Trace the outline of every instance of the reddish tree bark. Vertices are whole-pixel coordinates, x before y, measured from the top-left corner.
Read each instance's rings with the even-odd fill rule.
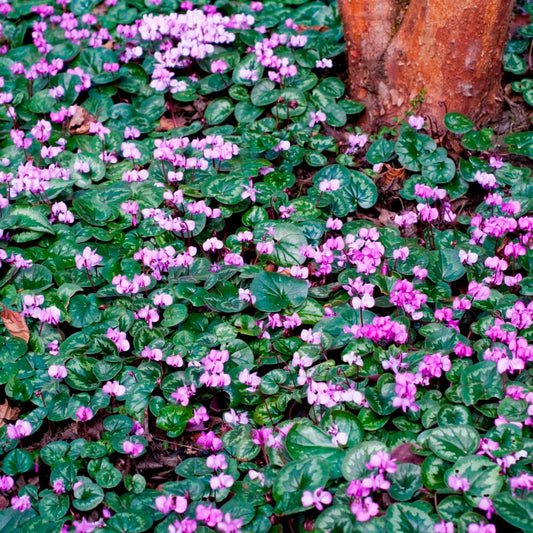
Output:
[[[501,94],[502,58],[514,2],[513,0],[387,0],[338,0],[344,27],[352,95],[354,99],[366,103],[367,110],[362,120],[363,127],[374,130],[380,126],[391,123],[391,119],[402,116],[410,107],[410,101],[415,99],[425,90],[424,101],[419,112],[433,119],[440,128],[444,114],[451,111],[463,113],[482,125],[497,119],[501,111]]]

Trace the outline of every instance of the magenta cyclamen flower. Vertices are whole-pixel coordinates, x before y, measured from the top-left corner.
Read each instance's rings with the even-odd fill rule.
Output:
[[[219,451],[222,447],[222,440],[215,435],[213,431],[210,431],[206,433],[202,431],[200,437],[198,437],[197,442],[198,445],[203,447],[212,451]]]
[[[211,489],[215,491],[218,490],[231,487],[234,483],[234,478],[230,475],[221,473],[216,476],[213,476],[210,480],[210,485]]]
[[[11,476],[7,475],[4,475],[0,476],[0,491],[9,491],[14,485],[14,480]]]
[[[307,507],[314,506],[317,510],[322,511],[325,505],[331,504],[332,500],[332,494],[324,489],[323,487],[318,487],[314,492],[308,491],[304,491],[301,500],[302,506]]]
[[[442,521],[437,524],[435,524],[434,529],[434,533],[454,533],[454,527],[453,522],[448,522]]]
[[[364,146],[368,141],[368,136],[365,134],[350,134],[348,137],[348,141],[349,147],[346,151],[347,154],[354,154],[358,148],[364,147]]]
[[[197,520],[205,522],[208,527],[213,527],[223,520],[223,512],[220,510],[210,505],[209,507],[199,504],[196,509],[196,518]]]
[[[48,369],[48,374],[51,378],[61,380],[59,379],[63,379],[67,376],[68,372],[66,367],[62,365],[51,365]]]
[[[114,329],[109,327],[106,333],[106,337],[113,341],[116,345],[119,353],[121,352],[128,351],[130,347],[130,344],[126,337],[127,336],[126,332],[122,332],[118,330],[118,328]]]
[[[76,411],[76,416],[78,420],[84,422],[89,420],[93,418],[94,415],[92,409],[89,407],[84,406],[80,406]]]
[[[40,322],[56,325],[60,322],[60,318],[61,314],[60,310],[55,306],[50,306],[42,309],[39,315]]]
[[[27,421],[23,420],[17,420],[14,425],[9,423],[6,429],[7,436],[11,439],[19,439],[30,435],[33,429],[31,424]]]
[[[450,488],[455,491],[468,491],[470,488],[470,484],[467,478],[462,477],[458,476],[450,475],[448,478],[447,482]]]
[[[109,394],[111,396],[123,396],[126,392],[126,388],[117,381],[107,381],[102,388],[102,390],[105,394]]]
[[[53,483],[53,491],[57,494],[62,494],[66,492],[66,489],[62,480],[60,479],[56,479]]]
[[[15,496],[11,498],[11,505],[13,509],[23,512],[31,508],[31,501],[29,495],[23,495],[21,496]]]
[[[103,257],[97,254],[96,251],[87,246],[83,250],[82,254],[78,254],[75,256],[76,268],[80,270],[85,269],[90,269],[99,265]]]
[[[338,179],[326,180],[328,179],[321,181],[319,184],[319,190],[322,192],[333,192],[339,189],[340,187],[340,182]]]
[[[122,445],[122,448],[124,452],[125,453],[132,456],[132,457],[136,457],[140,455],[144,450],[144,446],[143,444],[138,442],[124,441]]]
[[[379,513],[379,508],[378,504],[373,501],[372,497],[367,497],[363,499],[361,498],[356,498],[352,503],[350,507],[351,511],[355,515],[358,522],[366,522],[371,518]]]
[[[228,68],[228,64],[223,60],[216,60],[212,62],[211,67],[211,72],[214,73],[221,73],[225,72]]]
[[[408,122],[411,127],[417,130],[419,130],[423,128],[425,122],[423,117],[421,116],[415,116],[413,115],[409,117]]]
[[[468,533],[496,533],[496,526],[492,524],[478,523],[472,523],[474,524],[469,524],[468,529]]]
[[[239,382],[249,386],[245,390],[252,393],[256,391],[261,383],[261,379],[256,372],[250,373],[248,369],[243,369],[239,374]]]
[[[164,514],[167,514],[173,511],[179,514],[183,513],[187,510],[188,504],[187,500],[184,496],[166,495],[162,495],[155,498],[155,503],[157,510]]]
[[[390,455],[386,452],[382,451],[378,451],[370,457],[369,462],[365,465],[367,469],[372,470],[378,468],[379,473],[393,473],[397,471],[397,466],[395,460],[391,459]]]

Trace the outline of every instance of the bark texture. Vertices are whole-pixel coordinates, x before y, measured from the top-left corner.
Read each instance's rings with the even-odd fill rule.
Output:
[[[480,124],[496,120],[501,112],[501,97],[502,57],[507,38],[514,0],[385,0],[338,0],[343,22],[346,42],[352,97],[366,104],[367,110],[363,119],[363,127],[374,130],[382,125],[390,124],[393,118],[402,116],[410,106],[409,102],[417,97],[425,90],[424,102],[419,110],[425,115],[432,118],[440,128],[444,114],[453,111],[465,114]]]

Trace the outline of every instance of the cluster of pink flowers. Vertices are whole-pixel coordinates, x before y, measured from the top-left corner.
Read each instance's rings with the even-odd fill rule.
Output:
[[[415,289],[412,283],[406,280],[398,280],[395,284],[390,294],[390,301],[391,303],[400,307],[415,320],[419,320],[424,314],[418,310],[427,302],[427,296],[419,290]]]
[[[44,303],[44,295],[36,295],[26,294],[23,298],[23,307],[22,316],[29,316],[37,319],[44,323],[56,325],[61,321],[61,310],[55,306],[41,307]]]
[[[175,74],[174,69],[182,69],[190,64],[195,59],[203,59],[215,51],[215,45],[231,43],[235,40],[235,34],[228,30],[233,28],[248,29],[254,22],[254,16],[237,14],[230,17],[226,17],[217,12],[215,6],[205,6],[214,9],[200,10],[188,10],[184,13],[172,13],[168,15],[145,14],[137,24],[130,26],[121,26],[120,31],[131,39],[135,38],[139,39],[140,43],[161,41],[159,50],[153,54],[156,61],[150,86],[159,91],[181,92],[188,89],[188,83],[174,78]],[[139,56],[136,52],[126,51],[121,58],[124,62]],[[142,56],[142,47],[140,52]]]
[[[114,285],[118,294],[123,295],[134,294],[138,293],[141,288],[145,288],[149,286],[151,281],[150,275],[142,274],[134,274],[133,278],[131,281],[124,275],[117,275],[112,278],[112,285]]]
[[[370,324],[365,324],[361,325],[355,324],[351,326],[344,326],[343,333],[351,333],[355,339],[363,338],[367,338],[376,343],[387,343],[403,344],[407,342],[408,336],[406,327],[402,324],[393,320],[389,317],[384,317],[374,316]]]
[[[291,64],[288,57],[280,57],[275,53],[275,49],[281,46],[290,44],[293,47],[298,47],[305,46],[307,39],[303,36],[294,36],[290,38],[285,34],[272,33],[269,38],[264,38],[261,42],[256,42],[253,50],[259,63],[264,67],[269,68],[268,77],[271,81],[282,84],[286,78],[296,76],[298,72],[296,65]]]
[[[361,479],[356,479],[351,481],[346,491],[351,500],[350,507],[358,522],[365,522],[379,513],[379,506],[374,501],[370,494],[380,490],[388,490],[390,487],[390,482],[385,477],[387,473],[394,473],[397,468],[395,461],[390,456],[387,452],[379,451],[371,456],[365,466],[371,474]]]
[[[199,382],[209,387],[223,387],[228,385],[232,382],[229,374],[224,373],[224,365],[229,359],[229,354],[228,350],[221,350],[211,349],[209,353],[200,361],[204,369],[204,373],[199,377]]]
[[[118,352],[127,352],[130,348],[130,344],[128,340],[127,341],[127,336],[126,332],[122,332],[117,328],[114,329],[109,327],[106,333],[106,337],[114,342],[117,347]]]
[[[18,165],[16,176],[10,173],[0,173],[0,182],[8,183],[11,198],[15,198],[23,192],[27,191],[40,197],[43,197],[50,186],[50,180],[54,179],[68,181],[70,178],[70,171],[55,164],[52,164],[47,167],[41,168],[32,164],[32,162]]]

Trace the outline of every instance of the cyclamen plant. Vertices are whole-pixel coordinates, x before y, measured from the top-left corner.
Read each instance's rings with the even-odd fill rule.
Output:
[[[24,328],[4,320],[0,377],[8,421],[0,430],[2,521],[18,531],[242,532],[296,531],[481,533],[531,528],[533,385],[531,378],[533,313],[531,184],[529,164],[509,154],[532,155],[520,133],[506,137],[509,153],[497,154],[490,129],[478,131],[469,119],[453,112],[444,117],[448,135],[433,141],[431,119],[416,112],[375,137],[346,125],[364,107],[344,97],[345,87],[337,75],[344,44],[335,2],[233,2],[219,5],[168,0],[129,0],[33,2],[1,0],[0,85],[0,297]]]

